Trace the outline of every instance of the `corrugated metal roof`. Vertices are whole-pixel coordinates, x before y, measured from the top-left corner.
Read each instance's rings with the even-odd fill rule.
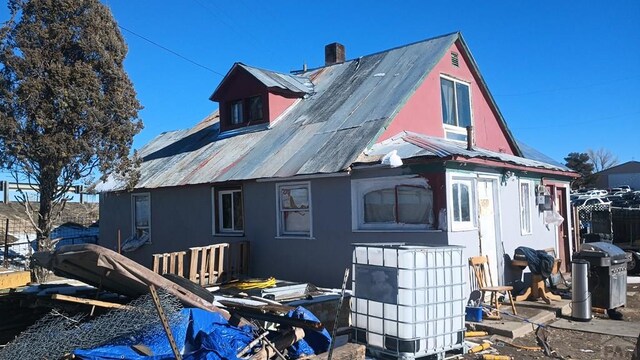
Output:
[[[281,73],[249,66],[241,63],[236,64],[251,74],[268,88],[279,88],[285,90],[289,90],[296,93],[312,94],[314,90],[314,85],[308,77]]]
[[[364,163],[373,163],[377,162],[385,155],[396,149],[398,155],[403,159],[422,157],[430,157],[445,158],[455,156],[461,156],[467,158],[479,158],[493,160],[527,167],[570,172],[567,168],[561,165],[548,163],[534,159],[526,158],[504,153],[496,152],[476,147],[472,150],[468,150],[465,143],[458,142],[411,132],[405,131],[382,142],[376,144],[366,151],[358,158],[357,162]]]
[[[461,38],[458,32],[338,64],[308,71],[298,77],[312,79],[314,87],[312,95],[299,100],[268,128],[262,130],[248,129],[232,136],[220,132],[217,113],[213,114],[192,129],[161,134],[139,151],[144,158],[141,169],[141,177],[136,188],[151,188],[263,178],[284,177],[307,174],[340,172],[346,170],[369,145],[373,143],[395,115],[454,42]],[[112,180],[97,186],[98,191],[111,191],[125,188],[121,182]],[[286,86],[281,78],[261,69],[258,74],[263,82],[271,81]],[[251,72],[257,70],[247,67]]]

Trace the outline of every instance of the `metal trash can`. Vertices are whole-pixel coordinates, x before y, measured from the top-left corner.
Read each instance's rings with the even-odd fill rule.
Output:
[[[629,255],[618,247],[612,244],[604,242],[583,243],[580,251],[574,254],[573,260],[584,260],[588,262],[590,267],[588,283],[592,301],[592,306],[605,309],[614,309],[626,305],[626,295],[627,279],[626,264],[629,260]]]
[[[589,273],[589,261],[577,259],[572,262],[572,293],[571,318],[575,321],[590,321],[592,315],[591,306],[591,295],[589,291],[588,277]]]

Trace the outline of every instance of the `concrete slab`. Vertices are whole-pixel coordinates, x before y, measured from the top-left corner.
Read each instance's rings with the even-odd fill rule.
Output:
[[[517,338],[525,335],[535,330],[537,326],[534,324],[544,324],[556,318],[556,314],[555,311],[541,310],[531,317],[521,319],[513,316],[503,315],[503,320],[483,320],[483,322],[477,323],[472,323],[476,330],[485,331],[492,335],[498,335],[510,338]]]
[[[594,333],[617,336],[624,337],[637,338],[640,333],[640,323],[634,322],[619,321],[607,319],[593,318],[590,322],[583,322],[573,321],[566,319],[559,319],[548,326],[555,328],[564,329]]]
[[[516,308],[523,307],[527,308],[544,310],[556,312],[557,316],[569,316],[571,313],[571,300],[566,299],[562,299],[557,301],[551,301],[551,304],[547,304],[547,303],[541,300],[537,301],[524,301],[516,302]]]

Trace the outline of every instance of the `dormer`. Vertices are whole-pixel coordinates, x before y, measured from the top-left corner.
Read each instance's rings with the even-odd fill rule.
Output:
[[[313,85],[309,79],[302,76],[279,73],[252,67],[236,62],[229,71],[209,99],[219,103],[221,133],[227,131],[260,124],[271,124],[289,107],[294,104],[297,100],[309,95],[313,92]]]

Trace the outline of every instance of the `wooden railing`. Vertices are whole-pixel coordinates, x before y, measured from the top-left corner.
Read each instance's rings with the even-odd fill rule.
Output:
[[[249,241],[243,241],[241,242],[225,243],[215,244],[207,246],[189,248],[188,255],[186,251],[182,251],[157,254],[153,254],[153,271],[159,274],[169,273],[184,277],[188,277],[188,279],[203,286],[213,285],[219,282],[233,279],[243,275],[248,275],[249,265]],[[185,266],[188,270],[188,274],[185,274]],[[188,260],[188,264],[184,263]]]

